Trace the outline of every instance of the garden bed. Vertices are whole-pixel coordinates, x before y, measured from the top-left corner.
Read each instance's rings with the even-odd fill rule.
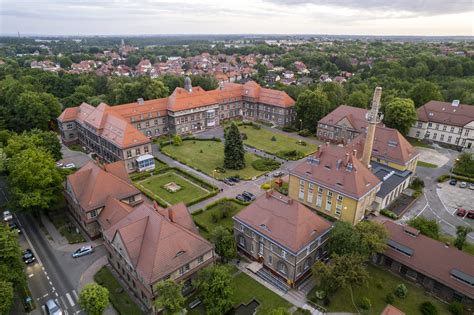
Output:
[[[64,198],[62,198],[59,206],[55,209],[49,210],[46,214],[49,219],[55,227],[58,232],[67,239],[69,244],[82,243],[86,241],[84,237],[80,232],[79,233],[75,232],[79,229],[68,214],[67,209]]]

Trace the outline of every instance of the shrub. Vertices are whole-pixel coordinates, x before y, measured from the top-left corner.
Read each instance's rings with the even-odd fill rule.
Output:
[[[398,219],[398,215],[395,213],[387,209],[383,209],[379,212],[383,215],[392,219]]]
[[[231,213],[235,210],[236,206],[231,202],[230,201],[226,201],[222,203],[220,209],[221,207],[221,218],[223,218],[223,219],[228,217],[230,213]]]
[[[183,140],[182,139],[179,135],[175,135],[173,138],[173,145],[178,146],[179,146],[183,144]]]
[[[423,190],[421,189],[425,187],[424,182],[421,178],[417,177],[415,177],[412,182],[411,184],[411,188],[415,190]]]
[[[303,129],[299,131],[298,134],[299,135],[305,137],[307,137],[311,135],[311,132],[307,129]]]
[[[395,291],[395,295],[400,298],[405,298],[407,296],[408,292],[408,290],[405,284],[400,284],[396,287]]]
[[[425,218],[421,216],[418,217],[410,219],[407,223],[411,226],[419,230],[421,234],[422,234],[434,239],[439,239],[440,229],[439,223],[435,220],[430,220]]]
[[[298,145],[305,146],[307,146],[307,143],[305,141],[299,140],[296,142]]]
[[[284,126],[283,128],[282,126],[282,131],[289,132],[294,132],[297,130],[292,126]]]
[[[271,188],[271,185],[268,183],[266,183],[262,185],[261,188],[265,190],[267,190]]]
[[[220,218],[218,214],[219,213],[212,213],[211,216],[211,220],[213,223],[217,223],[218,222]]]
[[[272,136],[271,141],[276,141],[277,140],[275,136]]]
[[[319,300],[323,300],[326,296],[327,295],[325,291],[323,290],[318,290],[314,292],[314,294],[315,298]]]
[[[449,308],[448,308],[451,314],[456,315],[463,315],[464,313],[464,309],[461,303],[459,302],[452,302],[449,306]]]
[[[252,124],[252,127],[257,130],[260,130],[261,129],[261,125],[257,124]]]
[[[385,300],[387,304],[393,304],[395,300],[395,296],[391,293],[388,293]]]
[[[221,167],[217,167],[215,168],[216,172],[220,173],[224,173],[227,171],[223,168]]]
[[[369,310],[371,307],[372,306],[371,303],[370,299],[366,297],[363,297],[359,304],[360,304],[360,307],[365,310]]]
[[[304,155],[302,152],[295,150],[284,150],[276,152],[276,156],[277,156],[283,159],[294,160],[298,160],[304,157]]]
[[[242,141],[243,140],[249,139],[248,138],[248,137],[246,133],[240,133]]]
[[[419,310],[420,308],[420,312],[424,315],[437,315],[438,313],[438,311],[435,305],[428,301],[421,303]]]
[[[280,163],[277,161],[267,158],[261,158],[252,162],[252,164],[251,164],[253,168],[259,171],[271,171],[276,169],[280,167]]]

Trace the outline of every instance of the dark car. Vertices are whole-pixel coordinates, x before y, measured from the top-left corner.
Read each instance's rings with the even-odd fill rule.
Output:
[[[228,185],[233,186],[235,183],[231,180],[228,178],[224,178],[223,181],[225,183]]]
[[[469,210],[466,216],[466,217],[470,219],[474,219],[474,210]]]
[[[11,230],[17,232],[19,234],[21,234],[21,230],[18,226],[14,221],[10,221],[8,224]]]
[[[464,217],[466,214],[466,210],[461,208],[459,208],[458,210],[457,208],[456,214],[457,216]]]
[[[247,202],[248,202],[248,199],[242,195],[240,194],[238,194],[235,198],[240,201]]]
[[[228,177],[228,179],[235,183],[239,183],[240,182],[240,178],[235,176],[231,176],[233,177]]]
[[[249,201],[252,201],[256,199],[256,196],[253,194],[249,192],[245,191],[241,194],[245,197],[249,199]]]
[[[457,184],[457,180],[455,179],[451,179],[449,182],[450,185],[455,186]]]
[[[22,258],[25,263],[28,264],[32,263],[36,261],[36,259],[31,249],[26,249],[23,253]]]

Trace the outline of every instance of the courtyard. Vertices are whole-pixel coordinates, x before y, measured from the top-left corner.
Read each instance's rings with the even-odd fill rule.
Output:
[[[143,180],[135,182],[139,189],[144,190],[153,196],[153,198],[158,199],[168,205],[172,205],[181,202],[188,204],[197,199],[211,193],[213,191],[206,188],[185,175],[174,170],[170,170],[164,173],[153,175]]]
[[[301,152],[301,155],[306,156],[318,150],[318,145],[306,142],[302,142],[295,138],[263,128],[258,129],[250,125],[243,125],[239,127],[239,131],[248,137],[244,140],[244,144],[285,159],[283,151],[297,151]]]
[[[245,153],[245,159],[246,165],[244,169],[236,170],[225,169],[225,172],[213,171],[223,169],[224,159],[224,145],[222,142],[209,140],[208,141],[188,140],[184,140],[182,144],[178,146],[174,145],[168,145],[161,148],[163,153],[180,162],[206,174],[213,178],[220,179],[231,176],[238,176],[243,179],[249,180],[264,174],[266,172],[257,170],[252,167],[252,163],[262,158],[250,153]]]

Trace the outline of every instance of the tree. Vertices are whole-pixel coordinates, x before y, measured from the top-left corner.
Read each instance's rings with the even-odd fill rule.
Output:
[[[386,240],[388,236],[388,233],[384,226],[378,223],[371,221],[366,221],[360,222],[357,226],[353,227],[349,222],[337,221],[331,232],[331,237],[329,243],[329,249],[331,253],[341,256],[355,254],[368,258],[377,253],[380,253],[384,251],[386,247]]]
[[[181,146],[183,143],[183,141],[181,137],[177,134],[175,136],[174,134],[173,141],[173,145],[177,146]]]
[[[456,233],[456,238],[454,242],[454,246],[460,250],[462,250],[466,241],[467,235],[472,232],[474,231],[474,230],[472,227],[468,226],[457,226]]]
[[[14,292],[13,287],[11,282],[0,280],[0,314],[8,314],[10,313],[10,309],[13,303],[14,296]]]
[[[245,152],[243,144],[239,130],[236,124],[232,123],[227,131],[225,135],[224,156],[224,167],[230,169],[243,169],[245,166]]]
[[[344,103],[345,99],[346,93],[344,89],[341,84],[334,82],[326,82],[321,85],[322,90],[326,95],[329,101],[332,108],[335,108],[340,105]]]
[[[0,224],[0,281],[8,282],[7,284],[2,283],[2,287],[0,288],[2,297],[0,298],[7,300],[8,296],[8,283],[14,288],[17,289],[23,288],[26,284],[26,277],[24,271],[24,264],[21,258],[21,251],[16,232],[11,230],[7,224]],[[4,303],[0,303],[1,306]],[[2,315],[5,312],[1,312]]]
[[[420,231],[421,234],[425,235],[434,239],[439,239],[439,233],[440,229],[439,225],[436,220],[430,220],[420,216],[418,216],[418,217],[410,219],[407,223],[411,226]]]
[[[422,315],[437,315],[438,313],[438,311],[435,305],[429,301],[426,301],[422,303],[419,308]]]
[[[431,100],[437,100],[442,101],[443,99],[441,92],[438,85],[434,83],[427,81],[423,80],[414,85],[409,92],[409,96],[414,102],[417,108],[425,104]]]
[[[156,79],[152,79],[144,81],[146,84],[144,88],[143,98],[146,100],[161,98],[167,97],[169,94],[169,89],[164,85],[163,81]]]
[[[401,134],[406,135],[411,127],[416,122],[417,118],[415,107],[413,101],[409,99],[395,98],[392,102],[385,106],[385,116],[384,121],[387,126],[393,128],[397,129]]]
[[[88,314],[93,315],[98,315],[102,314],[107,307],[109,303],[109,293],[108,289],[96,283],[87,283],[81,291],[80,294],[79,302],[81,306]]]
[[[455,165],[453,172],[454,173],[464,176],[474,177],[474,158],[472,158],[472,154],[468,153],[469,152],[465,152],[461,154],[460,154],[456,160]]]
[[[178,284],[172,280],[169,279],[158,282],[155,287],[156,292],[158,297],[155,300],[155,306],[160,309],[164,309],[165,314],[176,314],[180,312],[183,308],[186,299],[182,295],[182,285]]]
[[[236,247],[234,237],[232,233],[229,230],[222,226],[217,226],[211,233],[211,240],[215,246],[215,251],[221,258],[224,263],[228,261],[236,256]]]
[[[268,314],[271,315],[290,315],[292,314],[288,311],[289,310],[283,307],[279,307],[279,308],[274,309],[269,312]]]
[[[62,178],[61,174],[57,168],[51,154],[43,150],[39,149],[28,148],[12,157],[7,166],[9,173],[8,179],[12,199],[11,203],[17,210],[37,213],[38,211],[49,209],[57,201],[62,189]]]
[[[301,125],[302,129],[307,129],[313,132],[316,130],[317,125],[317,121],[318,121],[327,114],[329,113],[332,108],[330,103],[326,95],[322,90],[318,89],[313,91],[309,89],[299,95],[295,104],[295,109],[297,116],[297,121],[301,121]]]
[[[330,265],[318,260],[312,267],[312,273],[316,281],[319,281],[319,283],[324,290],[331,293],[340,288],[346,288],[350,287],[352,289],[353,286],[362,285],[367,282],[369,275],[364,264],[366,257],[361,255],[353,254],[344,255],[342,256],[336,254],[332,256]]]
[[[222,265],[211,266],[200,271],[195,281],[195,285],[200,293],[207,312],[205,313],[212,315],[217,315],[224,314],[232,308],[233,304],[233,290],[231,284],[232,277],[228,268],[229,267]]]
[[[355,91],[348,96],[347,104],[354,107],[363,108],[367,108],[369,103],[370,103],[370,96],[360,91]]]

